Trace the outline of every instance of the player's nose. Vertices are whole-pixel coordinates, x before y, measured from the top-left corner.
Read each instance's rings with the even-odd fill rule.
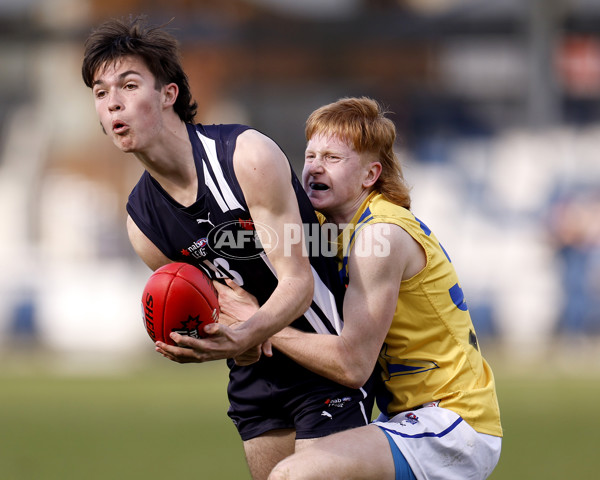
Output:
[[[118,94],[114,93],[110,93],[109,98],[108,107],[110,111],[118,111],[123,109],[123,104]]]
[[[308,161],[305,165],[306,171],[311,174],[316,173],[320,173],[324,171],[324,161],[322,157],[317,156],[309,162]]]

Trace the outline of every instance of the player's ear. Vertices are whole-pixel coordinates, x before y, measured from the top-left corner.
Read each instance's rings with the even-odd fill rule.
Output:
[[[380,162],[376,161],[370,163],[366,172],[365,178],[363,182],[363,187],[368,188],[372,187],[376,182],[380,176],[382,171],[382,166]]]
[[[164,107],[173,106],[177,98],[179,90],[177,83],[170,83],[163,86],[163,103]]]

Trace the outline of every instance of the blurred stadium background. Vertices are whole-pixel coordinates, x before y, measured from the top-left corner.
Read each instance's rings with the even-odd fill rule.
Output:
[[[146,13],[155,24],[168,22],[182,45],[184,62],[199,109],[197,121],[207,123],[245,122],[271,135],[285,150],[298,173],[302,169],[304,120],[313,109],[344,96],[368,95],[387,105],[400,132],[398,151],[413,191],[413,209],[436,233],[455,262],[482,343],[500,381],[515,378],[588,378],[597,383],[600,365],[600,0],[0,0],[0,361],[0,379],[18,373],[91,375],[122,373],[162,360],[147,357],[152,347],[142,327],[139,296],[149,272],[129,247],[124,226],[126,197],[141,172],[135,160],[116,151],[100,131],[90,91],[81,82],[80,68],[85,38],[93,26],[110,17]]]

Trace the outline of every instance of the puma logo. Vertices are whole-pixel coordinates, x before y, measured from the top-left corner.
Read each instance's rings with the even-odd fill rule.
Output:
[[[213,227],[215,226],[210,220],[210,211],[207,216],[207,219],[196,219],[197,224],[208,223]]]

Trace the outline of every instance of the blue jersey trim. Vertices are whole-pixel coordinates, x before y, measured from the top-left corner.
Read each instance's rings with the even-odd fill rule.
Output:
[[[436,437],[440,438],[448,434],[453,430],[463,421],[463,417],[459,417],[454,423],[440,433],[430,432],[424,432],[419,434],[411,435],[407,434],[388,428],[377,425],[381,428],[387,431],[400,436],[404,438],[417,438]]]
[[[400,364],[391,364],[386,361],[388,373],[390,378],[395,376],[404,375],[409,375],[421,373],[432,370],[440,368],[435,362],[430,362],[431,366],[427,368],[423,366],[412,366]]]
[[[420,219],[413,215],[415,219],[420,225],[421,228],[425,234],[425,235],[430,236],[432,232],[431,231],[427,225],[420,220]]]
[[[464,294],[462,288],[457,284],[450,288],[449,292],[452,300],[459,310],[463,311],[467,311],[468,309],[467,305],[464,298]]]
[[[339,273],[341,281],[345,284],[345,281],[348,276],[347,273],[347,267],[349,251],[353,242],[354,238],[360,229],[367,225],[372,218],[372,214],[368,206],[358,220],[356,227],[353,232],[348,243],[346,252],[344,253],[342,267]]]

